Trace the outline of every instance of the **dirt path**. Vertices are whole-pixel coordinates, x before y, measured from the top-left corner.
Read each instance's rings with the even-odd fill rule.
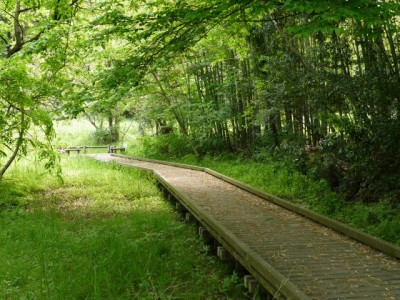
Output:
[[[102,161],[111,161],[147,169],[153,170],[183,195],[195,203],[206,213],[211,215],[220,223],[277,270],[312,299],[400,299],[400,261],[390,257],[307,219],[204,172],[180,168],[161,164],[115,157],[105,154],[99,154],[94,157]]]

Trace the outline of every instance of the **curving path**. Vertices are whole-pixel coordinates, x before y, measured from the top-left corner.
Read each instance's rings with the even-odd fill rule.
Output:
[[[235,258],[245,265],[249,270],[269,292],[277,297],[297,299],[400,299],[400,260],[383,253],[334,231],[311,220],[255,195],[206,172],[108,154],[95,154],[94,157],[98,160],[106,162],[114,161],[120,164],[151,170],[161,182],[190,211],[213,232],[217,234],[217,238]],[[266,271],[260,270],[266,267]]]

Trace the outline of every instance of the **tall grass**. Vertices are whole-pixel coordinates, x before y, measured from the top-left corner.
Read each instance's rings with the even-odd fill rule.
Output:
[[[55,125],[55,129],[57,136],[55,142],[56,146],[61,147],[79,146],[88,145],[92,145],[95,141],[93,137],[95,130],[94,126],[88,121],[84,119],[80,119],[76,120],[68,120],[57,122]]]
[[[64,183],[27,166],[13,169],[7,180],[0,183],[0,238],[0,299],[7,299],[228,299],[244,299],[243,291],[228,269],[213,257],[208,256],[193,227],[179,221],[172,207],[162,199],[152,180],[142,173],[135,170],[122,168],[116,165],[104,165],[88,159],[76,157],[72,158],[63,157]]]

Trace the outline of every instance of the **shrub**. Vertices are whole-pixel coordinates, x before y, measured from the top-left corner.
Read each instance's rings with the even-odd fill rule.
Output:
[[[93,133],[93,137],[94,139],[97,144],[108,144],[116,142],[119,140],[119,131],[117,127],[110,127],[108,128],[99,128]]]

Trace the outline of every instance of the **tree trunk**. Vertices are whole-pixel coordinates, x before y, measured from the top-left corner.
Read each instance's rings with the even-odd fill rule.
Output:
[[[199,153],[192,140],[191,140],[184,123],[181,116],[175,107],[172,106],[172,102],[170,98],[168,96],[165,90],[157,76],[156,73],[152,72],[152,75],[160,89],[162,95],[167,104],[169,105],[177,122],[180,129],[183,135],[184,135],[193,151],[196,156],[199,156]]]
[[[15,147],[13,152],[9,159],[7,161],[5,165],[1,168],[0,173],[0,181],[1,181],[5,173],[11,165],[16,158],[19,152],[22,145],[26,129],[25,122],[25,113],[23,109],[21,111],[21,121],[19,133]]]

